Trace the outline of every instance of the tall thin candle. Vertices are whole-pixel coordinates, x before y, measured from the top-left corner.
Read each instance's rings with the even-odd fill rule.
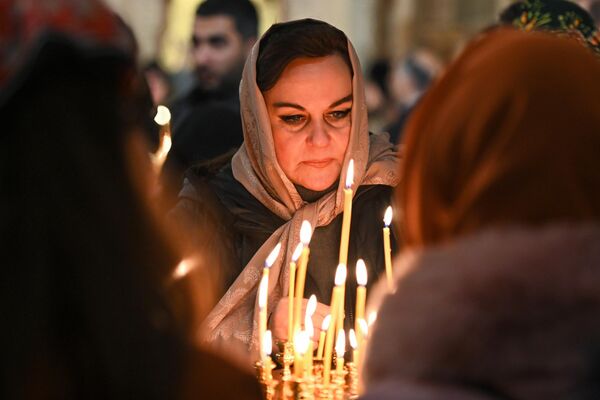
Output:
[[[384,249],[384,255],[386,275],[389,290],[392,290],[393,286],[392,267],[391,256],[390,233],[389,227],[391,223],[392,217],[392,209],[390,205],[386,210],[384,218],[384,222],[385,226],[383,229]]]
[[[305,330],[309,338],[308,347],[307,351],[305,355],[305,369],[308,374],[312,374],[314,345],[313,343],[314,327],[312,318],[316,310],[317,302],[316,297],[313,293],[310,297],[307,305],[305,319]]]
[[[267,303],[268,281],[268,276],[263,276],[259,285],[258,294],[259,318],[259,348],[262,353],[264,346],[264,336],[266,331],[267,321]],[[261,361],[263,357],[264,359],[264,354],[261,355]]]
[[[294,335],[300,330],[302,305],[302,302],[304,294],[304,290],[307,266],[309,255],[309,245],[312,234],[312,227],[308,221],[304,220],[302,223],[300,233],[300,239],[303,246],[298,266],[295,293],[294,316]]]
[[[357,351],[360,351],[360,345],[362,342],[361,333],[358,320],[364,319],[365,311],[366,295],[367,273],[367,269],[365,264],[363,260],[359,259],[356,265],[356,277],[358,286],[357,287],[356,301],[355,320],[355,331],[358,336],[357,341]]]
[[[293,338],[294,322],[294,303],[295,301],[294,296],[296,276],[296,263],[302,251],[303,246],[302,243],[299,243],[296,248],[294,252],[290,263],[289,276],[288,305],[288,333],[287,340],[291,342]]]
[[[335,349],[337,358],[336,359],[336,370],[339,374],[343,372],[344,364],[345,342],[345,332],[342,328],[338,332]]]
[[[319,337],[319,340],[317,354],[317,359],[321,359],[323,358],[323,354],[325,342],[326,335],[331,321],[331,314],[328,314],[323,320]]]
[[[337,318],[337,314],[340,310],[338,305],[340,300],[341,289],[345,284],[347,272],[345,264],[341,264],[337,267],[335,279],[335,286],[332,293],[332,297],[330,309],[331,309],[331,321],[327,333],[325,345],[325,352],[323,364],[324,368],[323,377],[325,385],[328,385],[330,381],[330,376],[332,355],[334,338],[336,332],[335,327]]]

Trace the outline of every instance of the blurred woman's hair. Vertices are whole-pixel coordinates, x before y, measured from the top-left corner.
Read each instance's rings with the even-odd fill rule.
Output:
[[[339,55],[344,60],[352,75],[353,71],[348,51],[347,37],[342,31],[324,22],[312,19],[304,19],[275,24],[262,36],[256,67],[256,83],[263,93],[274,86],[285,69],[294,59],[307,57],[312,58],[323,57],[333,55]]]

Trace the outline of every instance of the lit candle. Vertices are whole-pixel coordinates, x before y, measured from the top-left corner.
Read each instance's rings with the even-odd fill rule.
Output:
[[[294,320],[294,335],[300,330],[302,306],[302,302],[304,294],[304,290],[307,266],[309,254],[309,245],[312,234],[312,227],[308,221],[304,220],[302,223],[300,233],[300,237],[303,247],[299,261],[297,275],[295,291]]]
[[[314,335],[314,327],[313,323],[312,318],[316,310],[317,302],[316,297],[313,293],[310,297],[307,305],[305,319],[305,331],[309,338],[308,348],[306,352],[305,359],[305,369],[308,374],[312,374],[313,359],[314,345],[312,339]]]
[[[355,365],[358,365],[359,361],[359,356],[358,343],[355,331],[354,329],[350,329],[349,334],[349,341],[350,345],[353,350],[353,361]]]
[[[343,372],[344,364],[345,342],[345,332],[342,328],[338,332],[335,349],[337,358],[336,359],[336,370],[339,374]]]
[[[365,264],[363,260],[359,259],[356,265],[356,277],[358,286],[357,289],[356,299],[355,320],[355,330],[359,337],[358,339],[358,343],[362,342],[361,341],[360,336],[360,331],[358,323],[359,319],[364,319],[365,311],[366,295],[367,273],[367,269]]]
[[[375,311],[371,311],[373,312],[369,313],[367,323],[368,321],[368,326],[369,328],[374,324],[377,319],[377,312]]]
[[[267,330],[265,333],[263,342],[262,353],[262,361],[263,367],[268,374],[270,374],[272,367],[272,362],[270,356],[272,349],[272,334],[270,330]]]
[[[293,339],[294,313],[294,295],[295,285],[296,267],[296,263],[302,251],[303,246],[302,243],[299,243],[296,248],[294,252],[290,263],[289,276],[288,305],[288,333],[287,340],[290,341]]]
[[[388,285],[388,289],[391,290],[393,286],[392,277],[391,247],[390,242],[390,231],[389,227],[391,223],[392,217],[392,209],[389,205],[385,212],[384,221],[385,226],[383,229],[384,249],[384,253],[386,276]]]
[[[173,279],[177,280],[185,277],[191,271],[192,267],[191,263],[188,260],[184,259],[177,266],[173,273]]]
[[[297,378],[302,378],[304,375],[304,356],[308,349],[309,341],[308,334],[304,331],[300,331],[295,334],[294,341],[295,358],[294,365],[294,373]]]
[[[171,114],[167,107],[160,105],[157,108],[157,113],[154,120],[157,124],[161,126],[160,140],[159,149],[151,156],[155,170],[158,173],[161,169],[171,148],[172,144],[170,124]]]
[[[264,338],[266,330],[267,322],[267,309],[266,305],[267,303],[268,281],[268,276],[263,276],[259,285],[258,294],[259,318],[259,344],[261,351],[264,347]],[[264,356],[264,354],[261,355]]]
[[[347,265],[348,247],[350,230],[352,207],[352,198],[353,192],[352,188],[354,173],[354,162],[351,158],[349,162],[346,177],[344,192],[344,200],[343,217],[341,238],[339,252],[339,264],[343,264]]]
[[[330,380],[330,372],[334,338],[335,332],[335,323],[339,309],[338,305],[340,300],[341,289],[345,284],[347,272],[345,264],[341,264],[337,267],[335,279],[335,286],[332,292],[332,297],[330,309],[331,309],[331,322],[328,327],[325,344],[324,357],[324,371],[323,376],[325,385],[329,384]]]
[[[321,329],[321,331],[319,336],[319,340],[317,354],[317,359],[322,359],[323,357],[323,353],[326,335],[328,329],[330,324],[331,318],[331,314],[329,314],[323,319]]]

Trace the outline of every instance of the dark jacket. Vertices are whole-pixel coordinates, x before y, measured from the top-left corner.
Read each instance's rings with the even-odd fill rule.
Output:
[[[213,175],[205,168],[192,170],[188,174],[177,205],[171,215],[193,240],[199,248],[218,252],[222,281],[225,288],[230,286],[263,243],[270,237],[273,232],[286,222],[268,209],[249,193],[233,176],[230,163]],[[384,211],[390,204],[392,187],[380,185],[360,186],[354,197],[348,259],[348,274],[346,290],[346,326],[353,327],[356,289],[355,266],[358,258],[363,258],[368,268],[369,283],[374,282],[385,269],[382,232]],[[329,305],[338,261],[342,217],[341,213],[327,226],[317,227],[312,235],[304,296],[316,295],[319,302]]]

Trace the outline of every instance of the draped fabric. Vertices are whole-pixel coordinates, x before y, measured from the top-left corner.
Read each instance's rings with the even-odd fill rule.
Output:
[[[402,180],[395,199],[403,208],[401,230],[406,245],[419,247],[437,243],[493,225],[497,226],[514,224],[541,225],[549,222],[598,220],[600,216],[600,85],[600,59],[574,39],[538,32],[523,32],[510,29],[501,29],[483,36],[472,43],[424,98],[407,126]]]
[[[268,306],[269,313],[273,310],[280,298],[288,294],[289,264],[293,250],[299,242],[299,231],[302,220],[308,220],[313,228],[329,224],[343,209],[343,191],[349,159],[354,159],[354,193],[360,185],[375,184],[394,186],[398,183],[399,176],[398,159],[386,135],[369,135],[363,83],[359,62],[352,45],[348,42],[349,52],[353,69],[353,93],[352,126],[338,188],[313,203],[305,203],[290,180],[284,174],[276,159],[270,124],[264,99],[256,83],[256,63],[261,42],[257,42],[246,62],[240,87],[241,112],[244,132],[244,143],[232,160],[233,176],[257,199],[274,213],[287,222],[274,232],[256,253],[224,296],[206,319],[203,335],[204,340],[210,344],[229,343],[233,340],[240,341],[253,350],[257,351],[257,291],[265,259],[278,242],[282,243],[282,251],[270,271]]]

